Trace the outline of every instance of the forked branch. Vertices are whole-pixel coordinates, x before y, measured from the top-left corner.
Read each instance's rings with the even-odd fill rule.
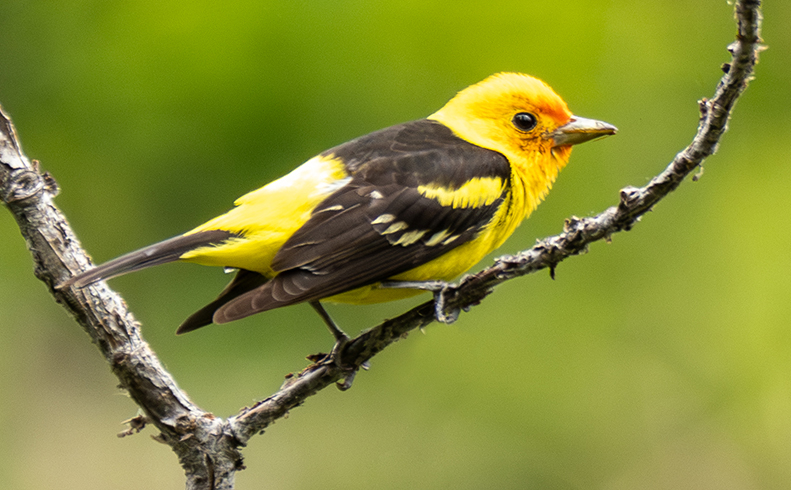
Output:
[[[351,340],[341,355],[341,366],[317,362],[288,379],[278,392],[226,420],[215,417],[194,404],[163,367],[140,333],[139,326],[119,295],[102,283],[83,289],[58,290],[56,285],[90,266],[90,261],[63,215],[52,202],[58,190],[54,180],[24,155],[10,119],[4,112],[0,116],[0,197],[15,217],[34,260],[36,276],[45,283],[56,300],[72,314],[98,347],[125,389],[145,413],[146,419],[160,430],[159,438],[173,448],[186,472],[188,489],[233,489],[235,472],[243,467],[240,449],[252,437],[320,390],[335,383],[348,388],[355,374],[370,358],[415,328],[421,328],[434,321],[434,303],[428,302],[370,329]],[[709,156],[715,152],[736,101],[751,80],[761,47],[760,30],[761,21],[760,0],[740,0],[735,5],[738,30],[736,41],[728,47],[733,59],[722,67],[725,73],[711,98],[699,102],[701,116],[697,132],[690,145],[678,153],[666,169],[641,188],[628,187],[620,191],[618,204],[595,216],[568,219],[561,234],[543,239],[534,247],[512,256],[501,257],[490,267],[463,280],[444,294],[446,310],[467,309],[483,300],[495,286],[507,280],[548,268],[552,271],[564,259],[582,252],[592,243],[633,227],[641,217],[672,191]],[[135,418],[137,430],[145,422]]]

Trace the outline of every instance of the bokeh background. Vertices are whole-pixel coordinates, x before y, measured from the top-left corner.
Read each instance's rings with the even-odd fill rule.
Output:
[[[14,119],[28,157],[39,159],[63,187],[57,201],[95,261],[102,261],[184,231],[229,208],[234,198],[279,176],[323,149],[379,128],[429,115],[460,89],[497,71],[523,71],[543,78],[564,97],[574,112],[619,126],[619,136],[578,147],[547,201],[498,253],[512,253],[561,230],[565,216],[594,214],[617,202],[620,187],[644,184],[690,141],[696,127],[698,99],[712,94],[735,32],[731,5],[724,0],[644,1],[289,1],[81,1],[5,0],[0,18],[0,102]],[[698,183],[688,181],[632,231],[591,247],[590,253],[562,263],[553,282],[545,272],[510,282],[452,326],[434,325],[378,355],[348,393],[327,389],[253,440],[245,452],[248,469],[237,475],[238,488],[517,489],[791,489],[791,227],[785,222],[791,209],[790,3],[766,2],[764,37],[769,46],[716,154]],[[121,422],[137,413],[88,338],[33,276],[30,257],[10,213],[0,213],[0,488],[121,489],[181,488],[184,478],[172,451],[150,439],[154,429],[120,440]],[[180,263],[112,280],[142,323],[144,334],[183,388],[204,408],[224,417],[278,389],[285,374],[306,366],[305,355],[329,348],[332,340],[310,308],[303,304],[177,338],[173,331],[182,319],[216,295],[229,278],[219,270]],[[353,333],[410,308],[417,300],[377,306],[329,308],[342,326]]]

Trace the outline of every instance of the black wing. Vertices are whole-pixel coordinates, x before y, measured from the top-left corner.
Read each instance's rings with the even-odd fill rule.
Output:
[[[510,177],[510,165],[502,154],[470,144],[457,137],[445,125],[429,120],[421,120],[378,131],[325,152],[322,156],[339,158],[345,163],[353,180],[331,195],[314,210],[311,218],[287,241],[274,258],[272,268],[279,274],[269,282],[232,300],[217,310],[213,319],[215,323],[223,323],[282,306],[324,298],[387,279],[430,261],[474,238],[492,218],[504,200]],[[419,186],[457,190],[474,178],[489,178],[501,183],[499,195],[488,201],[464,207],[445,205],[421,192]]]

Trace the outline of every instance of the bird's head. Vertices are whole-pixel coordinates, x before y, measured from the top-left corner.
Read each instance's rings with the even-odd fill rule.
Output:
[[[498,73],[461,91],[441,109],[428,117],[446,125],[462,138],[476,145],[502,153],[515,165],[533,166],[537,162],[542,166],[547,165],[556,167],[550,180],[567,162],[573,145],[615,133],[616,127],[603,122],[574,116],[569,110],[565,102],[544,82],[528,75],[517,73]]]

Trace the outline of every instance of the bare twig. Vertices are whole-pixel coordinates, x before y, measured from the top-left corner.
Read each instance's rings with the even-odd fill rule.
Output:
[[[57,290],[55,285],[89,266],[90,262],[64,217],[52,201],[58,190],[53,179],[25,157],[11,122],[6,114],[0,112],[0,197],[15,217],[36,265],[35,273],[49,288],[55,299],[73,315],[98,347],[125,389],[146,414],[136,418],[127,433],[138,430],[149,421],[161,432],[159,439],[172,447],[186,472],[188,489],[233,489],[235,472],[243,467],[240,449],[253,436],[321,389],[335,383],[344,389],[350,385],[356,371],[381,350],[413,329],[426,326],[434,320],[434,303],[428,302],[353,338],[341,355],[341,365],[315,363],[288,380],[278,392],[225,421],[197,407],[177,385],[141,336],[138,325],[120,297],[102,282],[82,290]],[[589,244],[633,227],[642,216],[679,185],[707,157],[715,152],[736,101],[751,79],[760,48],[760,0],[743,0],[736,3],[737,40],[729,46],[732,62],[722,66],[725,73],[711,99],[700,101],[701,120],[693,142],[678,154],[666,169],[642,188],[629,187],[621,190],[619,204],[593,217],[568,219],[561,234],[544,239],[531,249],[512,256],[500,257],[493,265],[445,292],[445,309],[467,309],[483,300],[495,286],[507,280],[546,268],[553,270],[561,260],[585,251]]]

